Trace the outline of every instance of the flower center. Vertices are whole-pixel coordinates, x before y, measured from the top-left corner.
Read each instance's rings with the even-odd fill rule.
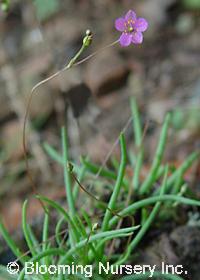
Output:
[[[132,33],[134,30],[134,25],[135,21],[131,19],[132,20],[128,20],[125,24],[125,32],[128,33]]]
[[[128,29],[129,32],[131,32],[135,29],[131,26],[129,26]]]

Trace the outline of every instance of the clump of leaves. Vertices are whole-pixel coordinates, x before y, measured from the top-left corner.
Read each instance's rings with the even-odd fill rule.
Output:
[[[94,182],[94,188],[101,180],[106,181],[111,187],[110,198],[107,204],[92,194],[86,189],[87,175],[90,173],[96,174],[100,167],[94,164],[86,158],[82,159],[82,164],[78,165],[77,163],[69,164],[69,153],[66,130],[63,126],[61,133],[62,145],[62,155],[58,153],[55,149],[46,143],[44,147],[48,154],[61,165],[63,169],[68,209],[63,208],[59,203],[43,196],[37,195],[37,198],[41,200],[45,206],[42,240],[37,240],[33,231],[26,218],[28,202],[27,199],[24,203],[22,211],[22,227],[24,235],[29,251],[28,255],[23,253],[22,251],[12,239],[2,222],[0,224],[0,232],[15,255],[22,266],[20,274],[16,276],[16,279],[31,279],[25,275],[24,266],[25,262],[30,262],[49,265],[53,264],[57,265],[62,264],[81,264],[83,265],[92,264],[94,268],[94,276],[100,279],[105,279],[106,275],[96,275],[95,269],[98,265],[98,261],[104,263],[109,262],[115,265],[124,264],[130,261],[131,257],[136,253],[137,247],[155,220],[159,211],[167,204],[181,203],[191,205],[200,206],[200,202],[183,196],[181,189],[185,185],[184,178],[184,174],[187,170],[199,156],[199,152],[194,152],[184,161],[182,165],[169,174],[169,169],[168,164],[162,164],[162,160],[167,140],[167,134],[171,118],[170,114],[166,115],[162,128],[155,155],[149,172],[142,182],[140,174],[142,170],[145,147],[143,145],[143,136],[139,113],[135,100],[132,98],[131,103],[133,118],[133,126],[135,138],[135,144],[138,149],[134,161],[127,160],[127,151],[124,134],[120,135],[121,160],[116,165],[117,169],[113,171],[107,168],[101,168],[99,179]],[[53,238],[49,236],[50,214],[50,208],[55,209],[60,217],[55,225],[55,235]],[[91,210],[93,215],[89,215],[86,208],[80,208],[77,202],[79,196],[88,196],[92,201],[93,206]],[[120,248],[120,241],[123,237],[128,242],[124,249],[116,250],[110,240],[119,241],[118,249]],[[130,217],[134,217],[141,209],[144,214],[139,225],[135,225]],[[129,217],[131,224],[127,227],[122,226],[121,222],[125,217]],[[133,177],[127,176],[126,171],[127,164],[133,168]],[[139,278],[137,274],[125,279],[144,279],[148,278],[148,273]],[[48,274],[41,275],[41,279],[48,279],[53,276]],[[166,279],[181,279],[181,277],[168,275]],[[55,274],[53,279],[64,279],[59,275]],[[67,234],[60,230],[64,223]],[[76,275],[76,279],[85,279],[83,275]],[[152,205],[151,211],[147,213],[147,208]],[[163,176],[159,187],[155,187]],[[32,274],[33,279],[38,279]],[[97,213],[102,212],[100,217]],[[134,192],[134,196],[129,194]],[[165,274],[161,276],[165,279]]]

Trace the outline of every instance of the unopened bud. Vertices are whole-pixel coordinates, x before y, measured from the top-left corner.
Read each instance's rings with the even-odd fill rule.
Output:
[[[83,40],[83,45],[87,47],[92,43],[92,39],[93,35],[91,31],[90,30],[86,30],[86,35]]]
[[[95,223],[92,227],[92,231],[95,231],[98,227],[98,223]]]

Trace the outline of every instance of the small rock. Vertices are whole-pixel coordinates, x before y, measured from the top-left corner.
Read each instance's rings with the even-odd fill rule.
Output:
[[[156,100],[152,102],[149,103],[147,108],[150,119],[157,120],[155,121],[161,122],[164,118],[165,114],[173,108],[174,108],[177,102],[171,99],[163,99],[161,100]]]
[[[200,266],[199,268],[200,258],[200,229],[196,227],[192,227],[186,226],[184,225],[177,228],[171,233],[170,238],[173,243],[174,243],[174,247],[176,251],[176,254],[180,257],[180,261],[181,263],[188,272],[188,279],[199,280]]]
[[[193,15],[187,14],[183,14],[179,16],[176,23],[175,27],[178,33],[181,34],[186,34],[190,32],[194,27],[195,24],[194,19],[192,16]]]
[[[3,141],[2,142],[3,148],[5,152],[6,158],[9,159],[16,160],[20,159],[23,155],[22,138],[22,127],[20,123],[16,120],[14,120],[9,122],[5,125],[4,126],[2,130],[2,137]]]
[[[175,253],[172,245],[170,241],[168,236],[166,234],[162,234],[157,240],[154,240],[153,244],[144,249],[143,250],[139,258],[139,263],[142,263],[152,265],[156,265],[158,269],[161,269],[161,263],[163,262],[166,264],[176,265],[179,264],[179,259]]]
[[[95,95],[100,96],[100,95],[104,95],[123,86],[126,82],[129,73],[129,69],[123,60],[121,60],[114,50],[104,51],[103,53],[98,55],[95,59],[95,64],[92,60],[88,64],[86,68],[85,79],[86,81],[93,91]]]
[[[12,204],[8,207],[8,203],[6,208],[5,206],[5,204],[3,209],[1,209],[1,213],[4,218],[6,228],[7,228],[9,232],[11,232],[17,229],[21,220],[22,208],[22,206],[21,201],[15,198],[15,199],[12,200]]]
[[[92,161],[100,163],[104,162],[104,161],[112,149],[112,145],[109,141],[108,142],[104,136],[99,134],[94,137],[87,142],[86,149],[88,155],[92,160]],[[118,147],[117,148],[118,150]]]
[[[174,2],[175,4],[175,0],[151,0],[147,1],[138,1],[137,6],[136,4],[136,9],[139,15],[142,15],[142,17],[146,17],[150,24],[148,31],[145,35],[146,36],[150,36],[160,28],[160,26],[164,24],[167,20],[167,10]]]
[[[0,80],[0,86],[1,90],[0,97],[0,104],[3,104],[3,106],[1,106],[0,115],[0,122],[2,122],[6,120],[12,113],[10,105],[9,99],[6,93],[6,87],[5,82],[4,82]]]

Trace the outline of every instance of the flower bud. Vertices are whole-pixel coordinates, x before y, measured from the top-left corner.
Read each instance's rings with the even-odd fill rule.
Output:
[[[95,231],[98,227],[98,223],[95,223],[92,227],[92,231]]]
[[[92,38],[93,36],[91,31],[89,30],[87,30],[86,33],[86,35],[83,40],[83,45],[86,47],[90,46],[90,45],[92,42]]]

